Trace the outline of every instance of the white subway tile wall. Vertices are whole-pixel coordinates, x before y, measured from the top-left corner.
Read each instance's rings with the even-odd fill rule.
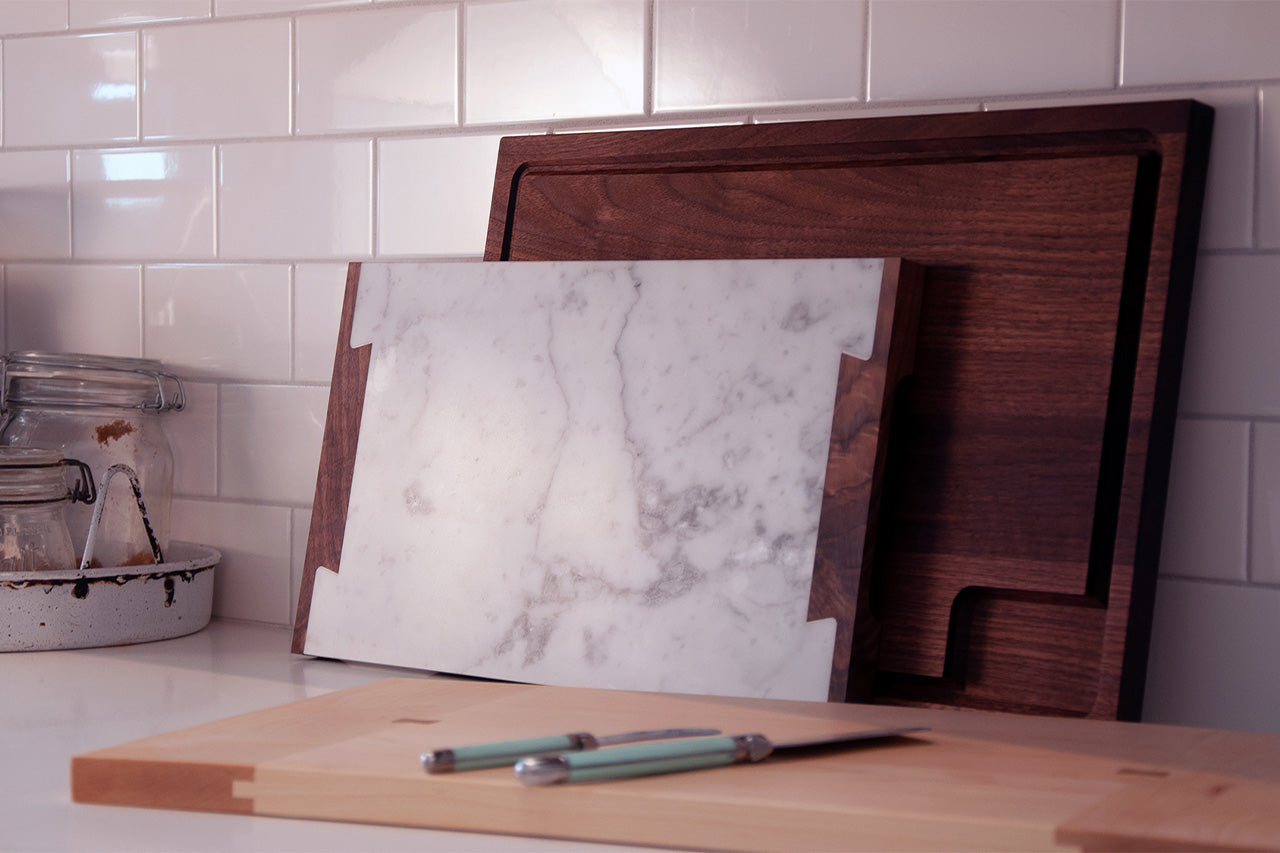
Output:
[[[1149,719],[1280,730],[1275,694],[1254,688],[1280,681],[1280,333],[1280,2],[1121,0],[461,0],[3,0],[0,4],[0,347],[159,357],[188,381],[189,410],[165,418],[176,453],[176,535],[223,549],[215,608],[220,617],[288,623],[297,597],[347,261],[384,258],[477,259],[483,251],[498,139],[503,135],[984,109],[1191,96],[1215,106],[1217,121],[1175,452],[1147,702]]]
[[[137,64],[138,32],[110,32],[23,39],[5,39],[3,46],[4,110],[4,146],[77,145],[137,139],[138,128]]]
[[[290,379],[290,270],[287,264],[209,265],[152,265],[145,269],[145,356],[163,361],[179,375],[195,378],[284,382]],[[280,436],[282,447],[293,439]]]
[[[184,139],[288,136],[291,128],[291,21],[286,18],[269,18],[142,30],[142,136],[148,139]]]
[[[79,149],[72,152],[72,241],[76,259],[210,259],[214,257],[214,196],[215,164],[213,147],[206,144],[156,148]]]
[[[1258,211],[1257,216],[1257,247],[1267,249],[1280,249],[1280,84],[1262,88],[1260,97],[1261,123],[1260,135],[1261,145],[1258,157],[1258,174],[1256,178]]]
[[[868,93],[871,100],[964,97],[1112,88],[1116,77],[1119,3],[1100,0],[1036,0],[1032,2],[993,2],[989,0],[871,0],[868,37],[869,65]]]
[[[643,0],[598,0],[586,3],[569,0],[498,0],[465,4],[464,46],[466,122],[480,124],[641,114],[644,107],[647,3]]]
[[[451,6],[399,7],[370,10],[359,16],[341,12],[300,18],[297,23],[297,128],[305,134],[357,129],[386,129],[456,125],[458,118],[457,55],[458,8]]]
[[[7,264],[6,269],[6,343],[11,350],[45,350],[57,352],[83,352],[135,358],[142,355],[141,318],[141,267],[135,266],[36,264]]]
[[[1247,578],[1247,542],[1250,424],[1245,421],[1206,420],[1186,418],[1178,426],[1175,441],[1170,490],[1171,498],[1167,508],[1161,572],[1167,576],[1207,578],[1231,582],[1244,582]]]
[[[378,252],[387,256],[475,256],[483,254],[497,153],[501,135],[382,139],[378,144]]]
[[[864,38],[865,2],[830,3],[824,0],[666,0],[655,7],[654,40],[654,107],[656,111],[753,106],[792,101],[856,101],[862,93],[863,80],[862,51],[848,49],[850,45],[860,45]],[[786,39],[778,39],[778,32],[787,32]]]
[[[69,259],[71,254],[69,153],[64,150],[0,152],[0,256],[7,261],[33,259]]]
[[[66,29],[68,25],[68,4],[46,0],[7,0],[0,4],[0,36],[27,33],[43,33],[58,32]]]
[[[1273,422],[1264,422],[1254,425],[1254,455],[1255,473],[1251,498],[1252,504],[1249,579],[1258,584],[1280,585],[1280,424]]]
[[[71,29],[93,28],[103,26],[198,18],[208,18],[212,12],[208,0],[69,0],[69,25]]]
[[[1193,2],[1185,0],[1138,0],[1124,4],[1124,68],[1122,83],[1126,86],[1205,81],[1244,81],[1280,77],[1280,52],[1276,48],[1276,37],[1280,30],[1280,3],[1251,0],[1216,0]]]

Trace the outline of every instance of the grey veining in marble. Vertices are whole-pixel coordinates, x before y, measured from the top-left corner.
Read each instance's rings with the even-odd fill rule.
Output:
[[[366,264],[362,268],[351,346],[374,345],[339,573],[316,572],[305,647],[312,654],[536,683],[782,698],[825,699],[834,642],[834,621],[805,622],[840,353],[869,357],[883,265],[881,260],[762,261]]]

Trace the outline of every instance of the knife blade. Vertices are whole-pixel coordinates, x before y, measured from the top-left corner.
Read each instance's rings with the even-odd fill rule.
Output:
[[[667,739],[719,735],[721,730],[710,728],[670,728],[629,732],[603,736],[582,732],[503,741],[424,751],[419,758],[428,773],[442,773],[482,769],[513,764],[522,758],[590,750],[626,743]]]
[[[515,774],[524,784],[536,786],[572,782],[602,781],[702,769],[733,764],[758,762],[778,752],[870,743],[891,739],[914,733],[928,731],[928,727],[900,727],[849,732],[794,741],[774,742],[759,733],[622,746],[588,753],[569,753],[527,757],[516,763]]]

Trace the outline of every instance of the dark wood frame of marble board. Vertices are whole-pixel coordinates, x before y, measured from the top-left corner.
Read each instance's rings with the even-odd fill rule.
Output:
[[[781,257],[901,257],[927,266],[913,376],[898,391],[874,552],[862,572],[833,544],[849,532],[823,519],[817,575],[833,569],[860,603],[852,626],[841,625],[851,664],[841,699],[968,706],[1022,712],[1133,719],[1140,713],[1179,380],[1213,114],[1195,101],[1170,101],[1027,110],[506,138],[499,151],[486,260],[553,260]],[[339,555],[345,506],[340,457],[332,455],[332,402],[295,633],[295,651],[304,641],[312,573]],[[356,408],[365,364],[340,346],[334,384],[339,405]]]

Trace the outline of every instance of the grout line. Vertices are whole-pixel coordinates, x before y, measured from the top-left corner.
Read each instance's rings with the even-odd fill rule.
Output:
[[[297,99],[298,77],[297,18],[289,18],[289,27],[288,49],[289,53],[287,117],[287,131],[289,137],[297,137]]]
[[[289,376],[289,383],[293,386],[297,381],[297,355],[296,348],[297,326],[297,264],[290,264],[287,275],[288,325],[289,359],[290,363]]]
[[[67,262],[75,258],[75,194],[74,152],[70,149],[64,149],[65,174],[67,183],[67,205],[68,229],[66,246],[68,253]]]
[[[1252,171],[1253,178],[1252,185],[1253,195],[1251,209],[1251,235],[1250,248],[1257,250],[1261,242],[1261,231],[1259,223],[1262,206],[1262,195],[1259,189],[1261,182],[1264,137],[1263,130],[1266,102],[1263,85],[1258,85],[1255,94],[1255,132]]]
[[[269,144],[296,141],[364,141],[375,137],[425,139],[491,134],[520,135],[618,129],[679,127],[694,124],[699,126],[742,122],[744,109],[760,120],[811,113],[816,114],[838,113],[849,119],[873,110],[897,110],[928,109],[939,105],[975,103],[987,109],[999,104],[1031,108],[1044,101],[1070,97],[1074,103],[1087,104],[1092,97],[1113,99],[1118,93],[1111,89],[1082,91],[1066,90],[966,98],[950,97],[890,100],[873,103],[857,101],[796,101],[732,108],[682,111],[652,116],[636,114],[604,114],[597,116],[560,119],[549,118],[464,125],[426,125],[418,127],[371,128],[282,135],[165,138],[155,137],[124,141],[92,140],[69,143],[77,148],[98,151],[227,144]],[[1222,89],[1221,84],[1170,85],[1128,88],[1123,94],[1135,100],[1157,100],[1172,91],[1180,97],[1194,97],[1196,92]],[[63,150],[69,145],[65,142],[4,146],[2,151],[12,153]],[[1229,83],[1232,88],[1280,86],[1280,77]]]
[[[212,498],[220,502],[222,487],[222,475],[221,452],[223,440],[222,382],[212,382],[213,404],[214,411],[213,416],[214,427],[213,444],[214,463],[213,470],[213,493]]]
[[[872,24],[871,7],[873,0],[867,0],[863,12],[864,24],[862,36],[863,64],[863,79],[861,89],[861,98],[864,103],[870,103],[871,71],[871,28]]]
[[[1125,34],[1127,23],[1128,0],[1121,0],[1117,14],[1117,26],[1116,59],[1113,78],[1113,88],[1120,90],[1123,84]]]
[[[143,48],[144,40],[141,28],[134,30],[135,46],[135,140],[140,143],[143,139],[143,71],[144,67],[143,56]]]
[[[654,112],[656,81],[656,21],[657,15],[656,0],[649,0],[645,3],[642,54],[642,113],[647,117],[652,116]]]
[[[212,148],[212,206],[213,254],[215,259],[221,258],[222,252],[221,240],[222,168],[222,146],[216,143]]]
[[[381,191],[379,177],[381,166],[379,154],[380,150],[379,140],[375,137],[370,142],[371,147],[369,160],[370,168],[369,178],[370,182],[369,205],[370,216],[369,225],[370,230],[369,239],[370,258],[379,258],[379,230]]]
[[[147,270],[146,265],[139,264],[138,269],[138,302],[139,306],[138,317],[138,344],[140,357],[147,358],[146,313],[147,306],[146,299],[146,284]]]
[[[1250,420],[1247,431],[1245,477],[1244,514],[1244,565],[1246,581],[1253,583],[1252,558],[1252,540],[1253,474],[1256,436],[1254,423]]]
[[[1262,589],[1276,591],[1280,591],[1280,584],[1269,582],[1255,582],[1220,579],[1184,574],[1162,574],[1158,576],[1158,582],[1168,581],[1197,583],[1220,587],[1256,590]]]
[[[456,100],[454,122],[455,127],[461,127],[465,124],[468,104],[466,85],[467,81],[466,68],[466,17],[467,7],[464,3],[460,3],[455,7],[456,19],[456,58]]]

